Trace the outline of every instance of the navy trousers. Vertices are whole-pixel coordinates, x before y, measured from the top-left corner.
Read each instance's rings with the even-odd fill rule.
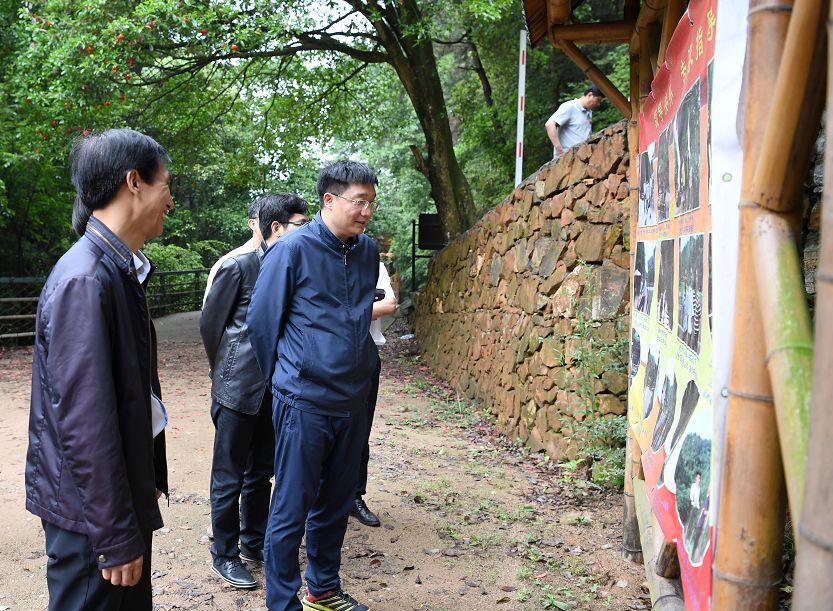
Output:
[[[275,461],[275,487],[271,503],[265,548],[267,608],[271,611],[300,611],[302,607],[297,595],[301,582],[298,555],[306,524],[307,569],[305,574],[308,590],[315,595],[340,590],[341,549],[346,530],[349,511],[354,499],[359,460],[366,427],[366,412],[362,409],[341,417],[316,414],[296,409],[275,398],[273,405],[273,418],[276,438]]]
[[[146,549],[143,559],[142,574],[138,583],[133,587],[115,586],[104,580],[94,552],[86,535],[66,530],[42,520],[45,536],[45,544],[47,556],[47,581],[50,611],[152,611],[151,566],[152,532],[144,536]]]
[[[275,439],[271,416],[271,392],[266,392],[258,412],[254,414],[243,414],[212,401],[211,414],[215,427],[215,436],[211,478],[211,515],[214,538],[211,552],[216,561],[239,556],[238,540],[250,552],[262,550],[267,523],[273,470]]]
[[[381,360],[379,360],[372,378],[370,391],[367,401],[367,420],[363,445],[356,492],[356,498],[360,498],[366,494],[366,490],[368,474],[369,452],[369,442],[374,416],[380,382]]]

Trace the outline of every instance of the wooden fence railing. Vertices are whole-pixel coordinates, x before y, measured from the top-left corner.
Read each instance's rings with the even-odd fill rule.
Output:
[[[32,277],[18,278],[0,277],[0,344],[24,344],[31,343],[34,333],[34,325],[38,298],[45,281],[44,277]],[[161,316],[177,312],[192,311],[201,309],[208,268],[162,272],[155,272],[148,286],[148,306],[153,317]]]

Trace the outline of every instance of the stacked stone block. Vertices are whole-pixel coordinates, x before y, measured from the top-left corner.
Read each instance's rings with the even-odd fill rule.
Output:
[[[587,417],[589,408],[597,415],[625,413],[627,384],[624,362],[611,351],[602,350],[593,356],[602,367],[592,376],[585,369],[589,347],[612,346],[627,339],[629,300],[629,209],[628,156],[624,121],[592,136],[589,141],[539,169],[469,230],[454,240],[430,261],[426,289],[416,297],[415,329],[423,357],[434,372],[471,400],[490,408],[505,433],[526,443],[532,451],[546,451],[553,459],[573,458],[580,442],[574,435],[575,423]]]

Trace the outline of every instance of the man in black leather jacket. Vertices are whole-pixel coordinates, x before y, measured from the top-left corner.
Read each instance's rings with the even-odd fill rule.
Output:
[[[307,202],[293,194],[277,194],[259,198],[254,204],[258,211],[258,222],[264,241],[256,251],[233,256],[222,264],[206,297],[200,321],[200,330],[211,370],[212,390],[211,416],[215,426],[215,437],[211,479],[211,511],[214,542],[212,546],[213,572],[234,587],[251,589],[257,583],[240,559],[263,565],[263,550],[274,463],[275,439],[271,416],[271,395],[249,341],[246,314],[265,250],[284,234],[307,222]]]
[[[92,135],[77,142],[71,156],[71,178],[77,192],[72,224],[81,237],[61,258],[50,273],[39,299],[36,323],[26,476],[26,509],[43,519],[50,609],[136,609],[151,611],[151,554],[152,532],[163,525],[157,498],[167,491],[164,428],[167,418],[158,384],[155,335],[144,292],[152,266],[140,250],[145,241],[161,234],[165,215],[173,208],[166,151],[150,137],[123,128]]]

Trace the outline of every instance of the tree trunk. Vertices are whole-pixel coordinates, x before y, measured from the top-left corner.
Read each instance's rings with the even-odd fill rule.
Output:
[[[404,0],[398,4],[394,3],[385,10],[384,19],[370,19],[389,55],[391,63],[410,98],[425,137],[426,153],[423,164],[417,156],[417,166],[431,184],[431,195],[435,202],[446,236],[455,236],[469,228],[477,220],[470,186],[459,165],[454,149],[448,113],[430,37],[403,33],[408,30],[415,30],[422,18],[415,0]]]

